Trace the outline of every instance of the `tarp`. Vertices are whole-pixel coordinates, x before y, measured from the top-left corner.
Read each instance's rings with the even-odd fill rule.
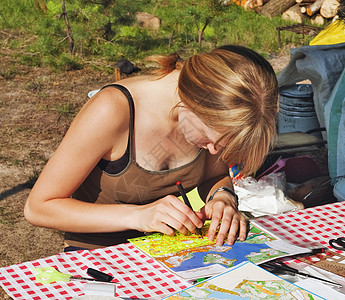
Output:
[[[313,99],[318,120],[321,127],[325,127],[324,113],[323,110],[324,105],[328,100],[336,83],[345,67],[345,43],[339,43],[341,44],[329,45],[306,46],[290,50],[290,62],[277,76],[278,78],[279,86],[284,86],[308,79],[311,81],[313,87],[314,95]]]
[[[328,164],[330,176],[336,183],[336,179],[341,176],[345,176],[345,68],[335,86],[328,102],[325,104],[324,111],[326,127],[326,131],[328,132],[328,136],[327,140],[328,144]]]
[[[333,44],[344,43],[345,41],[345,24],[343,20],[338,19],[331,23],[310,41],[309,45],[329,45]]]
[[[326,127],[326,132],[323,139],[327,139],[328,148],[329,172],[332,179],[345,175],[345,72],[345,43],[330,45],[324,45],[308,46],[292,49],[290,53],[290,61],[286,68],[277,75],[279,86],[283,86],[296,83],[308,79],[311,81],[314,93],[313,99],[317,116],[321,127]]]

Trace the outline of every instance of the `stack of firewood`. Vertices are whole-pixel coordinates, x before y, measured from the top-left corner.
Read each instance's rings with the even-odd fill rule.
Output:
[[[298,23],[303,23],[305,18],[310,17],[313,24],[318,25],[322,25],[329,20],[334,18],[337,14],[339,6],[340,5],[339,0],[295,0],[296,4],[294,5],[282,14],[282,18],[286,20],[290,20],[294,21]]]
[[[283,19],[293,21],[300,24],[305,22],[306,18],[310,18],[311,22],[316,25],[322,25],[332,20],[337,14],[339,7],[344,0],[231,0],[233,2],[247,10],[254,10],[263,15],[272,17],[281,15]]]
[[[251,10],[260,8],[261,7],[266,3],[269,1],[267,0],[232,0],[232,3],[233,2],[247,10]],[[225,4],[229,4],[231,1],[224,1]]]

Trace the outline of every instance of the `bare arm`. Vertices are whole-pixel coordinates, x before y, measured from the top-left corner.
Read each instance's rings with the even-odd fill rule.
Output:
[[[174,233],[173,227],[183,233],[194,232],[196,226],[202,227],[202,223],[191,210],[177,198],[173,196],[167,196],[153,203],[145,205],[115,204],[103,204],[87,203],[70,197],[74,191],[78,188],[102,157],[113,160],[122,156],[127,146],[129,125],[129,112],[128,101],[119,91],[112,89],[105,89],[87,103],[80,112],[72,123],[70,128],[58,148],[45,167],[27,199],[24,212],[28,221],[35,225],[66,231],[77,232],[110,232],[134,229],[142,231],[160,231],[170,235]]]
[[[72,123],[70,128],[59,146],[45,167],[30,194],[25,207],[25,216],[32,224],[62,230],[68,230],[82,232],[91,232],[130,229],[124,224],[131,224],[122,219],[129,215],[126,211],[130,208],[126,206],[114,208],[110,205],[102,205],[86,203],[75,199],[69,198],[72,194],[84,180],[102,157],[110,153],[121,156],[122,149],[126,148],[127,142],[129,118],[129,111],[127,99],[119,92],[105,90],[86,104]],[[117,222],[116,215],[122,215],[121,221]]]

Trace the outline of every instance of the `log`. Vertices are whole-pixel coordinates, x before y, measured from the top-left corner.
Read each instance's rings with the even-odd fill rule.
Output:
[[[296,3],[299,4],[305,5],[308,4],[314,3],[316,0],[296,0]]]
[[[300,10],[302,14],[305,14],[306,12],[306,7],[300,7]]]
[[[321,7],[323,2],[325,1],[323,0],[316,0],[314,3],[307,7],[306,11],[309,16],[312,16],[313,15],[320,10]]]
[[[338,9],[340,5],[339,1],[335,0],[324,0],[324,1],[321,6],[320,11],[321,16],[322,16],[327,19],[328,18],[333,18],[336,14],[337,16]]]
[[[262,6],[260,13],[261,14],[265,16],[272,17],[277,16],[289,9],[292,6],[296,4],[295,0],[283,0],[285,1],[279,0],[271,0]]]
[[[311,24],[319,26],[323,25],[325,22],[324,17],[323,17],[319,14],[318,14],[311,20]]]
[[[263,0],[247,0],[243,7],[244,7],[245,10],[250,10],[263,6]]]
[[[287,21],[291,21],[295,22],[299,24],[302,24],[304,19],[305,19],[305,15],[301,13],[300,6],[297,4],[291,7],[286,11],[282,14],[282,19]]]

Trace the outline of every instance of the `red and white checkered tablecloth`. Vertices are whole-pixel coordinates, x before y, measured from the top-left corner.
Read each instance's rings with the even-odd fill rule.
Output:
[[[318,247],[326,247],[330,248],[328,242],[331,238],[345,237],[345,201],[344,201],[311,208],[277,215],[261,217],[252,221],[252,222],[285,240],[298,246],[311,248]]]
[[[117,286],[117,296],[135,298],[160,298],[187,287],[189,283],[167,270],[154,260],[141,252],[129,243],[95,250],[63,253],[45,258],[6,267],[0,268],[0,285],[12,298],[20,300],[59,299],[69,299],[73,297],[83,295],[84,283],[75,281],[67,282],[60,282],[44,285],[36,281],[32,268],[51,266],[55,267],[61,272],[76,276],[88,277],[86,273],[87,268],[91,267],[115,276],[114,282],[118,282],[122,284]],[[278,215],[262,217],[254,220],[253,223],[294,244],[304,247],[313,247],[328,246],[329,239],[345,236],[345,201]]]
[[[66,282],[59,282],[48,284],[41,284],[35,280],[35,275],[31,268],[37,268],[49,266],[57,268],[60,272],[69,274],[73,276],[78,276],[89,277],[86,272],[87,268],[91,267],[114,276],[113,282],[118,282],[122,284],[116,286],[116,296],[123,297],[137,298],[158,299],[185,288],[190,284],[172,273],[163,267],[153,259],[144,254],[129,243],[105,248],[87,251],[81,251],[62,253],[45,258],[6,267],[0,268],[0,285],[12,298],[20,300],[59,299],[71,299],[72,297],[84,295],[85,282],[72,281]]]

